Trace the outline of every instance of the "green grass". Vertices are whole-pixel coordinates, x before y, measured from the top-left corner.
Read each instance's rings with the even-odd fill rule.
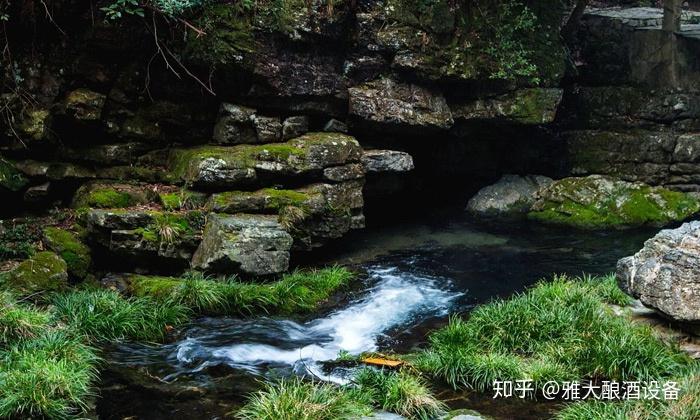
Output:
[[[251,395],[246,405],[235,414],[237,418],[248,420],[333,420],[356,419],[371,413],[370,406],[354,398],[353,394],[329,384],[311,383],[297,378],[284,380],[266,385],[264,389]]]
[[[37,339],[21,343],[0,352],[2,363],[0,370],[0,417],[21,417],[72,418],[86,409],[86,403],[91,394],[91,385],[97,378],[97,372],[95,368],[98,358],[94,350],[66,332],[52,331]]]
[[[53,300],[53,311],[57,319],[79,332],[90,342],[108,341],[126,339],[156,341],[163,339],[169,326],[176,326],[186,321],[189,314],[185,307],[172,302],[164,303],[148,298],[123,298],[116,292],[108,290],[82,290],[56,295]]]
[[[700,364],[696,362],[691,366],[672,379],[680,390],[677,400],[629,400],[618,402],[606,402],[595,400],[579,402],[567,405],[564,409],[557,414],[556,418],[560,420],[577,420],[581,419],[596,420],[621,419],[654,420],[658,419],[693,420],[700,418]]]
[[[446,406],[435,398],[423,380],[404,371],[384,371],[371,368],[364,368],[359,371],[354,378],[354,382],[358,385],[357,391],[361,396],[360,400],[367,401],[374,406],[383,410],[395,413],[411,419],[434,419],[445,413]]]
[[[235,278],[219,280],[196,273],[192,273],[182,279],[164,277],[132,276],[132,291],[138,297],[152,297],[162,302],[174,302],[189,308],[196,313],[212,315],[245,315],[262,312],[266,313],[285,314],[302,313],[316,309],[318,305],[329,298],[336,291],[347,284],[353,277],[353,273],[342,267],[336,266],[316,270],[296,271],[282,276],[280,280],[269,283],[244,283]]]
[[[556,277],[550,282],[542,282],[533,288],[508,300],[498,300],[480,307],[473,311],[468,319],[452,318],[449,325],[431,335],[429,348],[415,356],[416,366],[457,388],[490,389],[494,380],[512,380],[531,378],[538,384],[551,380],[577,380],[588,378],[643,381],[667,377],[675,373],[688,362],[687,358],[679,351],[658,339],[649,327],[636,325],[626,318],[614,315],[604,302],[620,304],[628,302],[614,287],[614,278],[598,279],[594,278],[574,279]]]
[[[21,305],[17,304],[15,298],[7,292],[0,291],[0,347],[13,343],[33,338],[37,336],[47,328],[51,317],[45,312],[29,306]]]

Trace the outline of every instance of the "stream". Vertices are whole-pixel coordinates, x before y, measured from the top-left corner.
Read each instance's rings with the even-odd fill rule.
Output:
[[[356,232],[315,258],[323,264],[340,263],[362,270],[361,283],[333,306],[308,317],[289,319],[264,316],[246,319],[225,318],[202,318],[195,320],[178,334],[175,341],[164,345],[126,343],[113,346],[107,354],[108,370],[97,405],[98,414],[106,419],[136,416],[140,418],[219,418],[239,405],[246,394],[258,388],[261,380],[290,375],[308,375],[338,383],[348,381],[348,368],[327,366],[323,363],[336,359],[340,353],[358,354],[368,351],[409,352],[424,344],[428,333],[446,322],[449,314],[467,312],[473,307],[497,297],[506,297],[553,273],[602,274],[612,272],[619,258],[636,252],[655,231],[576,233],[524,223],[491,225],[475,224],[464,216],[439,217],[428,223],[410,223]],[[473,408],[496,418],[543,418],[552,405],[517,401],[495,403],[482,395],[456,395],[445,390],[443,396],[453,408]]]

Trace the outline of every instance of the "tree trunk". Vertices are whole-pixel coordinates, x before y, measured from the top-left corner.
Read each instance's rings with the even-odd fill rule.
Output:
[[[679,32],[681,23],[681,10],[682,0],[664,0],[663,5],[664,12],[663,17],[663,24],[662,28],[664,31],[675,32]]]

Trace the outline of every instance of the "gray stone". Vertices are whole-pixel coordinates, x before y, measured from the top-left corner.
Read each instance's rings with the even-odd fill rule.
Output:
[[[347,133],[348,129],[347,125],[343,122],[336,119],[330,119],[324,126],[323,131],[328,132],[332,132]]]
[[[417,127],[435,129],[449,129],[454,123],[451,112],[443,95],[437,92],[412,84],[403,84],[390,79],[381,79],[348,89],[350,99],[349,114],[357,119],[394,127]]]
[[[268,117],[255,115],[250,118],[256,130],[257,140],[260,143],[270,143],[282,141],[282,131],[283,127],[278,117]]]
[[[51,183],[47,182],[42,184],[30,187],[25,191],[24,196],[24,200],[28,202],[40,202],[46,199],[49,195],[50,188],[50,184]]]
[[[412,156],[405,152],[389,150],[364,150],[362,158],[362,163],[366,172],[406,172],[414,169],[414,165]]]
[[[679,228],[662,230],[654,237],[646,241],[643,248],[634,255],[619,260],[617,266],[617,277],[620,287],[626,292],[667,317],[678,322],[695,324],[696,331],[700,330],[700,220],[682,224]]]
[[[700,135],[696,134],[687,134],[678,136],[673,154],[673,158],[674,162],[693,163],[700,162]]]
[[[331,167],[323,169],[323,178],[328,181],[335,182],[341,182],[363,178],[365,173],[365,169],[363,165],[358,163],[353,163],[345,165]]]
[[[250,119],[255,113],[254,109],[227,103],[222,103],[219,112],[219,117],[214,127],[213,134],[213,138],[216,143],[223,144],[234,144],[255,143],[257,139],[254,127]]]
[[[256,276],[276,274],[286,271],[289,265],[289,252],[293,242],[292,238],[282,227],[274,216],[250,215],[223,216],[212,213],[208,216],[201,243],[192,259],[192,267],[207,271],[225,273],[237,273]]]
[[[498,182],[482,189],[474,196],[469,200],[466,209],[469,213],[480,216],[497,216],[523,214],[527,213],[535,202],[537,193],[542,188],[550,184],[554,181],[548,177],[533,175],[524,176],[516,175],[503,175]]]
[[[282,137],[285,141],[302,135],[309,131],[309,122],[308,117],[304,116],[293,116],[285,119],[282,125]]]

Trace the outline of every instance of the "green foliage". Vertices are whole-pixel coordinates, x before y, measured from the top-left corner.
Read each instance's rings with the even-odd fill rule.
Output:
[[[367,401],[374,406],[387,411],[392,412],[411,419],[430,419],[437,418],[444,413],[446,406],[434,397],[423,380],[404,371],[386,371],[369,368],[364,368],[357,373],[353,380],[359,388],[355,392],[362,396],[357,400]]]
[[[47,332],[37,339],[21,342],[0,351],[0,418],[17,417],[42,417],[60,419],[73,417],[87,408],[87,400],[91,394],[91,384],[97,377],[95,366],[98,360],[94,350],[64,331],[55,330]]]
[[[195,8],[206,4],[207,0],[112,0],[112,2],[106,6],[101,8],[108,20],[117,20],[125,16],[132,16],[145,17],[146,9],[150,9],[167,16],[172,17],[177,17]]]
[[[198,273],[191,273],[183,279],[160,277],[134,276],[131,281],[133,292],[136,296],[149,296],[162,302],[173,302],[186,307],[197,313],[213,315],[242,315],[263,312],[282,314],[287,314],[307,312],[312,310],[351,280],[354,274],[342,267],[335,266],[317,270],[299,271],[283,275],[279,281],[265,284],[239,282],[235,277],[221,280],[210,278]]]
[[[12,226],[0,228],[0,260],[15,259],[20,259],[30,257],[36,251],[36,245],[40,238],[40,234],[35,224],[31,222],[25,223],[13,224]]]
[[[114,1],[110,4],[100,9],[105,13],[107,20],[116,20],[121,18],[126,15],[132,15],[141,17],[145,17],[145,12],[139,0],[112,0]]]
[[[613,315],[602,301],[627,302],[613,288],[612,277],[602,280],[592,278],[572,280],[562,276],[536,286],[525,293],[508,300],[498,300],[475,309],[468,320],[455,318],[444,328],[430,335],[430,347],[416,357],[416,366],[443,379],[455,388],[466,387],[484,390],[490,388],[494,380],[513,380],[529,378],[541,383],[550,380],[579,380],[583,378],[606,378],[612,380],[653,380],[674,374],[688,361],[678,350],[667,345],[657,338],[649,327],[636,325],[626,318]]]
[[[168,327],[176,326],[188,320],[188,312],[186,308],[173,302],[163,303],[147,298],[124,298],[116,292],[109,290],[83,290],[58,295],[53,298],[54,312],[56,317],[82,335],[89,341],[106,341],[126,339],[157,341],[163,339]]]
[[[700,418],[700,363],[696,362],[671,380],[678,383],[679,393],[678,400],[649,400],[645,399],[639,400],[629,400],[618,402],[608,402],[596,400],[586,401],[570,404],[557,414],[556,418],[560,420],[577,420],[581,419],[596,420],[621,419],[654,420],[659,419],[692,420]]]
[[[16,298],[7,292],[0,291],[0,348],[11,343],[17,342],[34,338],[47,329],[50,319],[49,315],[45,312],[41,311],[30,306],[20,305],[16,303]]]
[[[371,413],[371,409],[365,404],[356,400],[351,393],[346,392],[332,385],[312,383],[296,378],[284,380],[277,383],[267,384],[264,389],[251,395],[245,406],[236,413],[236,417],[247,420],[339,420],[360,418]]]

